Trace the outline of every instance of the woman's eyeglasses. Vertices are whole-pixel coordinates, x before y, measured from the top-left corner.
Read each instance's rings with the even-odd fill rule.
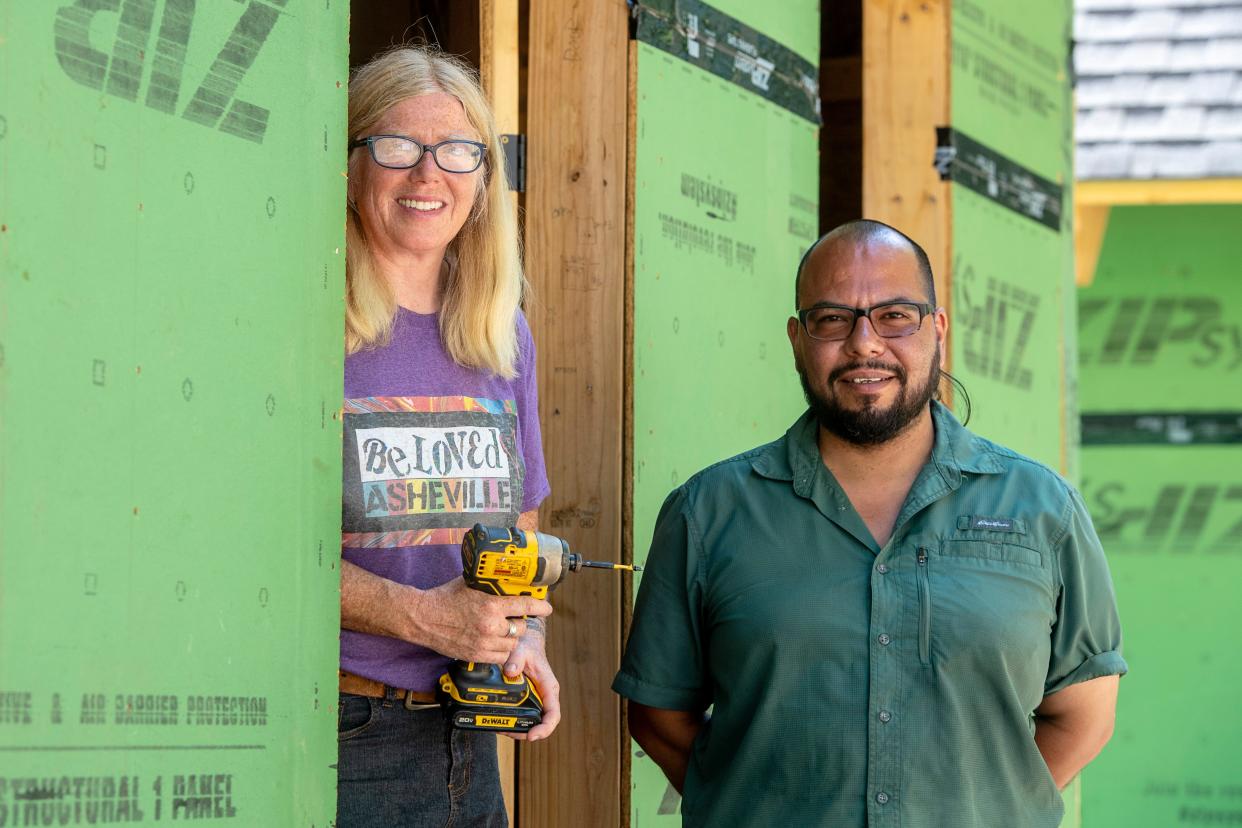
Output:
[[[461,174],[475,172],[483,162],[486,152],[486,144],[474,141],[457,139],[444,141],[431,145],[422,144],[410,137],[397,135],[374,135],[349,142],[350,150],[366,145],[373,160],[380,166],[391,169],[407,169],[416,166],[421,160],[424,153],[430,153],[437,166],[445,172]]]

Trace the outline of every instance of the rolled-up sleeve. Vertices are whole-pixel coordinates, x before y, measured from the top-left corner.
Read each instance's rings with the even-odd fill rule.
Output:
[[[1109,675],[1123,675],[1129,670],[1121,654],[1122,634],[1113,584],[1103,549],[1081,498],[1076,491],[1070,490],[1065,512],[1062,535],[1057,547],[1060,582],[1057,618],[1053,628],[1050,660],[1044,694],[1051,694],[1077,683]]]
[[[683,487],[670,494],[661,509],[637,595],[631,631],[619,671],[612,685],[615,692],[641,704],[658,708],[678,710],[703,710],[710,704],[710,690],[705,678],[701,614],[703,596],[701,551],[688,510],[687,497]]]

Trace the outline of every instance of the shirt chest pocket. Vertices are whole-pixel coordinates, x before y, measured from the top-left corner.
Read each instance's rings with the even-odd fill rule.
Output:
[[[956,559],[966,560],[970,559],[1017,564],[1043,569],[1043,556],[1038,550],[1013,543],[987,539],[970,538],[945,540],[940,546],[940,556],[949,561]]]
[[[974,536],[956,536],[942,540],[939,545],[917,549],[918,649],[920,663],[940,669],[995,670],[1045,670],[1055,615],[1055,588],[1048,553],[985,532]]]

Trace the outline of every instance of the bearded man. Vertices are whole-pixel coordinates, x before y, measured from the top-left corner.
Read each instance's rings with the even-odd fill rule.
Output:
[[[669,495],[660,514],[636,602],[633,627],[613,689],[627,698],[630,732],[683,795],[684,826],[1056,827],[1064,811],[1059,791],[1102,749],[1112,732],[1119,676],[1126,672],[1114,595],[1102,548],[1078,493],[1052,470],[967,431],[937,399],[948,318],[937,305],[927,254],[902,232],[878,222],[856,220],[827,233],[805,254],[796,279],[796,314],[786,326],[809,409],[781,439],[703,470]]]

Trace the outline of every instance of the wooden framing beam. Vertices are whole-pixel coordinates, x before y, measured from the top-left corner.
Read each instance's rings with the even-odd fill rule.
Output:
[[[519,113],[520,109],[520,33],[518,0],[479,0],[480,42],[480,73],[482,84],[492,106],[497,128],[502,135],[520,133]],[[516,212],[519,204],[519,193],[513,192],[510,199],[512,207]]]
[[[516,133],[518,129],[519,95],[519,21],[517,0],[480,0],[480,71],[482,82],[491,103],[499,131],[503,133]]]
[[[1111,205],[1084,203],[1075,198],[1074,216],[1075,280],[1078,287],[1089,286],[1093,280],[1107,226]]]
[[[862,77],[863,121],[863,217],[887,222],[923,245],[932,264],[938,303],[947,309],[951,301],[951,220],[950,183],[941,181],[933,165],[936,143],[935,127],[950,124],[950,33],[949,0],[863,0]],[[945,361],[950,361],[952,349],[946,348]]]
[[[480,77],[494,114],[498,131],[502,134],[515,134],[519,132],[519,29],[518,0],[479,0],[479,35]],[[516,749],[514,741],[508,738],[497,738],[501,784],[510,825],[515,825],[517,793]],[[518,193],[513,192],[510,199],[511,209],[518,211]]]
[[[1088,180],[1075,182],[1075,204],[1107,205],[1111,206],[1132,205],[1213,204],[1233,204],[1242,203],[1242,178],[1217,178],[1211,179],[1177,180],[1163,179],[1135,180]]]
[[[530,5],[527,117],[528,164],[526,202],[527,267],[535,291],[527,310],[539,352],[540,412],[552,494],[541,511],[541,526],[591,557],[615,561],[621,559],[626,187],[628,9],[624,0],[541,0]],[[622,745],[619,698],[608,690],[621,656],[622,579],[576,575],[552,597],[556,611],[550,620],[548,653],[561,685],[562,722],[553,739],[519,747],[518,827],[620,825]]]
[[[628,45],[627,66],[626,187],[624,322],[624,367],[622,473],[622,516],[621,561],[628,564],[634,563],[634,375],[634,334],[635,300],[634,273],[635,257],[636,150],[638,93],[637,80],[638,40],[631,40]],[[626,706],[622,704],[619,710],[618,730],[621,753],[620,828],[631,828],[632,808],[632,759]],[[632,579],[624,578],[622,585],[621,644],[628,640],[633,617],[634,592]]]

